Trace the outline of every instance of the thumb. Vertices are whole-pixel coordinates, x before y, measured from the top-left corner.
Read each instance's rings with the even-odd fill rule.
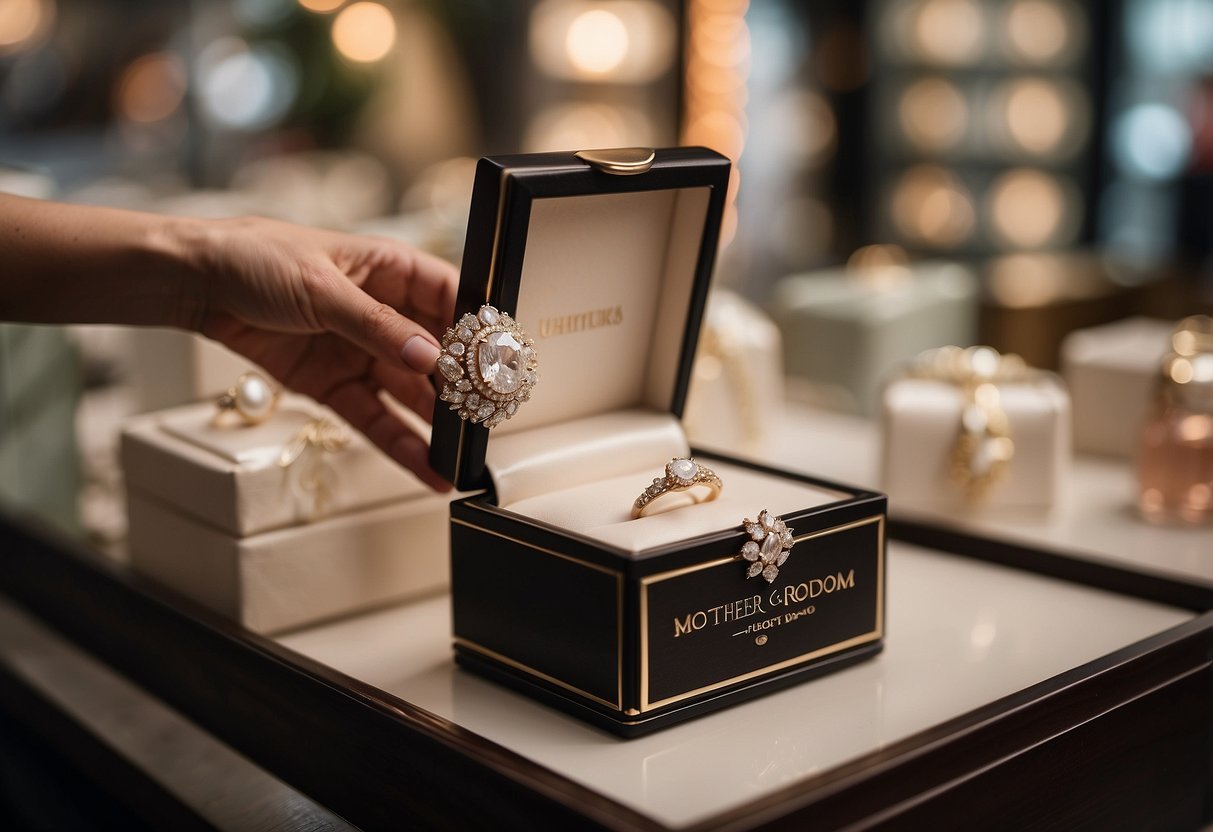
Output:
[[[434,371],[440,352],[438,342],[426,329],[387,304],[376,300],[340,274],[329,285],[321,297],[315,299],[317,314],[322,326],[338,334],[391,365],[403,364],[416,372],[429,375]]]

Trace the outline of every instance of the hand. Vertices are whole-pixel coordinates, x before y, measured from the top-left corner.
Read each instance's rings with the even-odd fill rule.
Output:
[[[187,325],[256,362],[287,386],[329,406],[389,455],[437,491],[451,488],[428,464],[428,444],[379,398],[382,390],[430,422],[436,396],[430,379],[439,353],[438,339],[452,318],[458,274],[451,264],[395,241],[315,230],[275,221],[255,218],[207,222],[191,247],[193,264],[202,277]]]

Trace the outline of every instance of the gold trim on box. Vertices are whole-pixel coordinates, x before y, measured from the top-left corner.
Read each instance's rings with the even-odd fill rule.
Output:
[[[456,645],[480,654],[497,662],[504,664],[572,692],[584,698],[588,699],[615,710],[621,710],[621,704],[608,701],[598,696],[536,669],[462,637],[455,636],[453,640]]]
[[[481,527],[460,519],[452,518],[450,523],[461,525],[511,542],[520,546],[592,569],[614,577],[616,587],[616,617],[617,663],[616,667],[617,689],[617,701],[613,703],[542,672],[457,636],[455,641],[538,677],[617,710],[623,710],[623,677],[624,635],[623,628],[624,582],[622,573],[597,564],[578,559],[557,551],[535,545],[512,536]]]
[[[648,588],[652,584],[697,571],[735,563],[735,558],[728,557],[641,578],[640,606],[641,668],[640,712],[646,712],[724,687],[879,639],[883,633],[884,557],[880,556],[884,548],[885,515],[879,514],[867,518],[796,537],[795,543],[837,533],[873,523],[878,523],[877,561],[876,626],[872,631],[832,645],[721,681],[654,702],[649,702],[649,659]]]

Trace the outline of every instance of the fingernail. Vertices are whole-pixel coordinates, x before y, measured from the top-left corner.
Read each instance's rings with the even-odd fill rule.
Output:
[[[426,338],[420,335],[414,335],[406,341],[401,354],[405,363],[419,373],[429,374],[434,371],[440,352],[439,348]]]

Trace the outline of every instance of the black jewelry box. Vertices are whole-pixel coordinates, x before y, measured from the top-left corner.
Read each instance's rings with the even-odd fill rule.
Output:
[[[673,458],[692,455],[680,423],[715,256],[730,167],[727,159],[705,148],[631,149],[485,158],[477,168],[455,320],[487,303],[512,316],[535,342],[540,380],[514,416],[491,430],[462,420],[441,400],[435,410],[431,463],[461,489],[480,491],[451,505],[452,603],[456,660],[462,665],[623,736],[634,736],[819,675],[879,652],[884,636],[885,496],[722,456],[694,455],[725,483],[719,499],[695,503],[682,492],[665,496],[661,512],[631,520],[632,503]],[[785,520],[797,542],[772,581],[746,577],[749,564],[738,555],[750,537],[742,525],[765,509]]]

